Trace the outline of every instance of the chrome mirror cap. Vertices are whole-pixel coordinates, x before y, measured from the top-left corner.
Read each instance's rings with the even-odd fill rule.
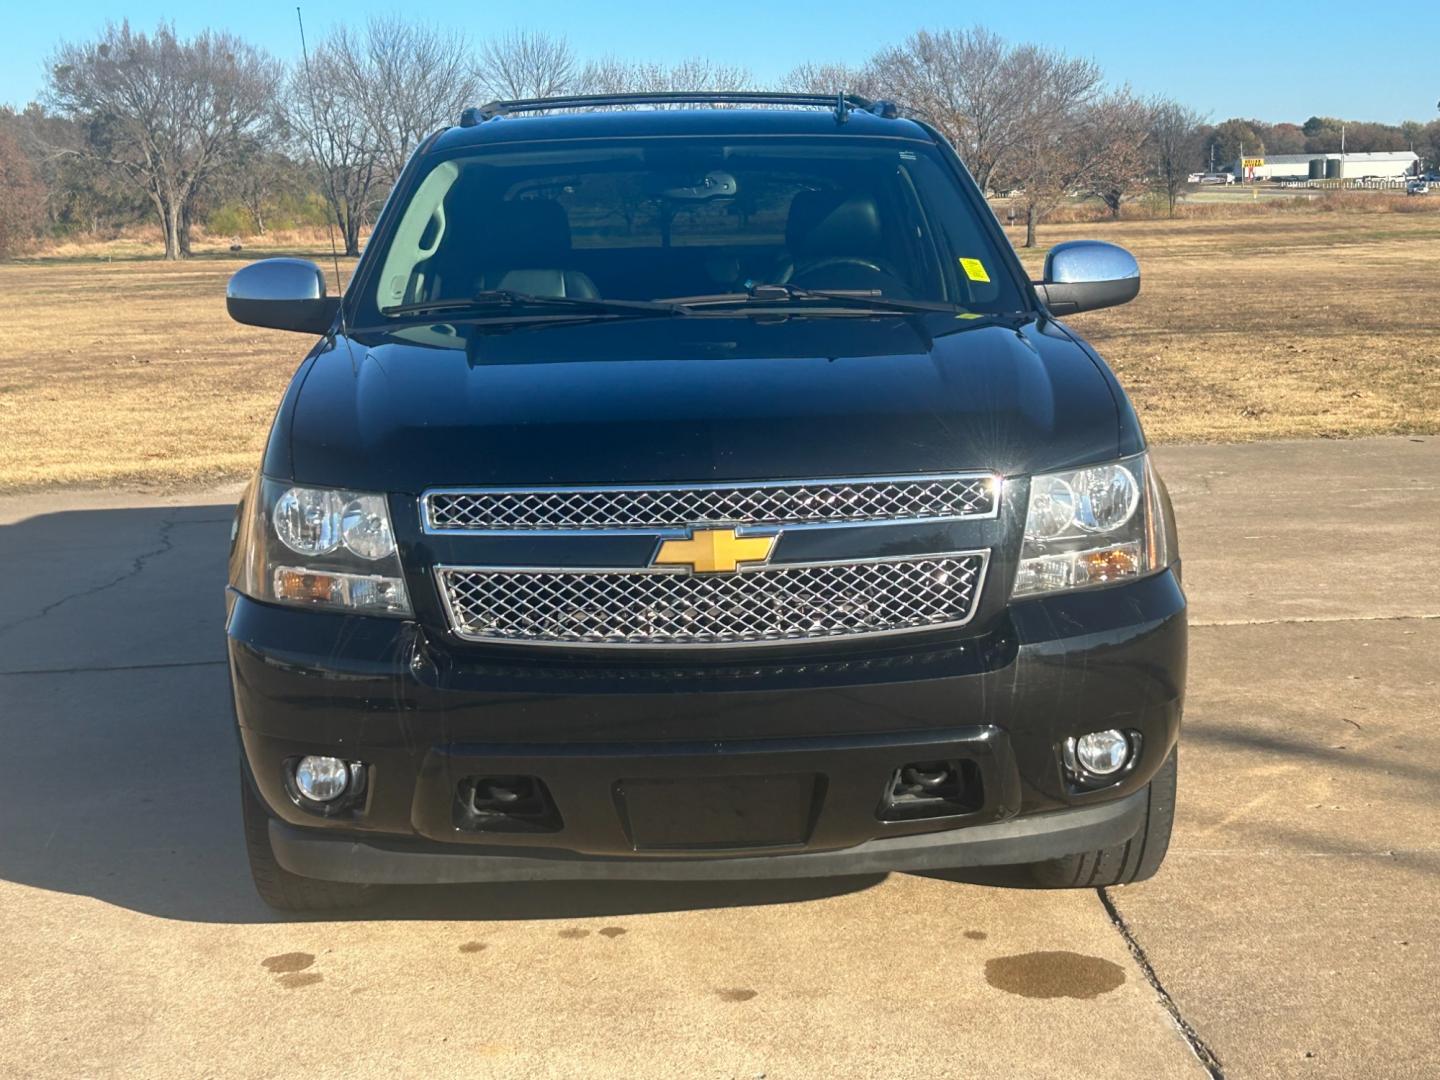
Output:
[[[1035,284],[1037,294],[1053,315],[1064,315],[1123,304],[1137,296],[1140,288],[1140,269],[1134,256],[1124,248],[1109,243],[1083,240],[1063,243],[1052,249],[1046,256],[1043,281]]]
[[[339,308],[339,297],[329,298],[324,273],[313,261],[295,258],[272,258],[250,264],[232,275],[227,286],[227,310],[235,321],[249,325],[319,334],[327,333]]]

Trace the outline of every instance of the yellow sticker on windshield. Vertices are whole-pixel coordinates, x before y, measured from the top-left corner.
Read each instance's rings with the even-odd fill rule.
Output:
[[[974,258],[960,257],[959,262],[966,275],[972,282],[989,283],[991,280],[983,263],[979,260]]]

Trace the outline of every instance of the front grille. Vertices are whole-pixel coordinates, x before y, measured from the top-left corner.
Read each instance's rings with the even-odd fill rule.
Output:
[[[741,645],[860,636],[965,624],[973,614],[986,567],[987,552],[974,552],[893,559],[755,567],[731,574],[699,574],[637,570],[551,570],[439,567],[437,573],[453,630],[466,640],[567,645]]]
[[[425,529],[434,532],[667,529],[719,524],[810,524],[993,517],[997,513],[1000,479],[992,474],[952,475],[724,485],[546,489],[475,489],[427,491],[423,500]]]

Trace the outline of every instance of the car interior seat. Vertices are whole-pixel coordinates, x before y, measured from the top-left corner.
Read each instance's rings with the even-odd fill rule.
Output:
[[[499,289],[547,297],[598,298],[599,294],[590,276],[570,267],[572,244],[568,214],[563,206],[550,199],[523,199],[510,201],[451,208],[446,235],[430,269],[432,297],[459,298],[487,290]]]
[[[787,254],[776,270],[775,282],[830,289],[875,289],[901,294],[907,291],[893,268],[883,258],[885,247],[880,211],[874,196],[864,193],[819,190],[796,192],[787,214],[786,235]]]

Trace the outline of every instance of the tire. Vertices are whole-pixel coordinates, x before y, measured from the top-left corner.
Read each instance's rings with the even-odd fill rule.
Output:
[[[358,907],[373,899],[376,890],[370,886],[307,878],[290,872],[279,864],[270,843],[268,828],[270,817],[257,794],[242,762],[241,771],[241,805],[247,853],[253,882],[262,900],[273,909],[289,912],[318,912]]]
[[[1147,809],[1144,822],[1135,835],[1123,843],[1093,851],[1029,864],[1026,868],[1035,885],[1048,888],[1095,888],[1132,883],[1149,879],[1159,868],[1168,849],[1174,819],[1178,768],[1178,745],[1147,786]]]

